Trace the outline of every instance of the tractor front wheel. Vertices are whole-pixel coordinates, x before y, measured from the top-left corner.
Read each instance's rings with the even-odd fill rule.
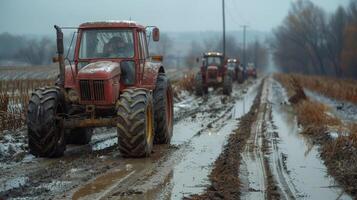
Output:
[[[118,119],[117,123],[118,143],[119,150],[123,157],[146,157],[150,156],[152,150],[154,137],[154,116],[153,103],[152,96],[148,90],[144,89],[125,89],[121,95],[117,103],[117,113]]]
[[[172,90],[170,82],[164,74],[160,73],[157,78],[156,88],[153,93],[154,97],[154,102],[155,134],[154,143],[159,144],[169,144],[172,136],[173,128],[173,97]]]
[[[206,91],[205,87],[204,87],[202,75],[201,73],[198,73],[195,78],[195,87],[196,95],[198,96],[202,96]]]
[[[30,153],[38,157],[59,157],[63,155],[65,150],[65,143],[64,130],[60,119],[59,114],[63,113],[64,109],[62,98],[63,100],[59,87],[52,87],[50,88],[44,88],[38,89],[33,92],[29,103],[28,110],[27,120],[28,134],[28,142]]]
[[[237,80],[239,84],[242,84],[244,81],[243,77],[244,79],[243,74],[243,72],[238,72],[238,75]]]
[[[230,95],[232,91],[232,77],[228,75],[227,74],[224,78],[223,85],[223,94],[226,95]]]

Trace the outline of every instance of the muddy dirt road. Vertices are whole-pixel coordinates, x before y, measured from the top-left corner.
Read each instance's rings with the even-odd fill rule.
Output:
[[[286,93],[279,83],[268,77],[263,86],[257,118],[253,123],[250,137],[242,154],[243,166],[244,170],[241,171],[241,179],[246,188],[242,187],[242,199],[351,199],[334,181],[326,172],[326,167],[319,157],[318,149],[304,136],[299,134],[300,131],[296,119],[290,107],[286,104],[287,100]]]
[[[96,129],[97,134],[93,138],[90,145],[82,146],[68,146],[64,157],[59,159],[49,159],[35,158],[26,152],[26,140],[24,131],[16,134],[8,133],[5,137],[9,137],[0,166],[0,196],[6,198],[19,198],[42,199],[56,198],[93,199],[111,198],[130,199],[153,199],[157,198],[170,199],[180,199],[184,196],[202,192],[209,182],[207,178],[212,164],[220,154],[227,135],[231,134],[237,125],[237,119],[248,110],[257,92],[257,87],[260,81],[250,81],[243,85],[236,85],[232,97],[221,96],[222,91],[210,91],[209,97],[197,97],[185,93],[181,95],[182,99],[177,99],[175,105],[175,120],[174,135],[170,146],[156,146],[152,158],[142,159],[125,159],[121,157],[116,148],[116,131],[112,129]],[[9,140],[13,142],[8,145]]]
[[[96,129],[96,134],[88,146],[68,146],[64,158],[54,159],[34,158],[26,152],[26,138],[24,132],[8,133],[0,138],[2,142],[0,170],[0,197],[12,199],[173,199],[192,198],[196,199],[223,198],[232,191],[225,191],[228,187],[222,186],[218,176],[233,177],[231,185],[240,185],[233,192],[242,199],[350,199],[326,172],[326,168],[319,157],[317,148],[306,138],[299,134],[296,118],[289,108],[284,90],[279,83],[270,77],[260,80],[250,80],[242,85],[235,85],[233,94],[229,97],[221,95],[222,91],[211,91],[208,97],[198,97],[182,92],[175,103],[175,118],[174,133],[171,145],[155,146],[152,157],[144,159],[123,159],[116,148],[117,139],[115,129]],[[233,169],[230,174],[224,174],[226,169]],[[222,191],[211,191],[218,187]]]

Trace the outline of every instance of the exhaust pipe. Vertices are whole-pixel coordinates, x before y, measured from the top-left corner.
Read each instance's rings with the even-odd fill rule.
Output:
[[[54,28],[56,29],[57,43],[57,50],[59,66],[59,70],[60,74],[59,75],[59,79],[58,86],[62,89],[64,88],[65,80],[65,63],[63,54],[64,54],[63,34],[62,30],[59,26],[55,25]]]

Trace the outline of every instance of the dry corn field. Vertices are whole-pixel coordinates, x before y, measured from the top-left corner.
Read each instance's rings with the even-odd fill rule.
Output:
[[[36,88],[45,86],[49,85],[53,85],[53,80],[32,80],[26,79],[28,80],[1,80],[0,83],[0,132],[4,130],[13,130],[19,128],[23,126],[25,122],[27,110],[27,105],[32,91]]]

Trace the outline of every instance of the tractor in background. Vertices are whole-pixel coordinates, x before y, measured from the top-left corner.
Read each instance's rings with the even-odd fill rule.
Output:
[[[233,81],[236,81],[241,84],[244,82],[243,71],[244,70],[240,67],[240,63],[239,59],[228,59],[227,62],[227,68],[232,77]]]
[[[247,66],[246,73],[247,77],[251,77],[255,79],[257,78],[257,73],[256,69],[254,65],[254,63],[248,63],[248,68]]]
[[[75,49],[73,62],[66,66],[65,63],[63,41],[63,33],[61,27],[55,26],[57,37],[57,55],[53,60],[59,63],[59,78],[54,86],[36,89],[32,94],[29,102],[27,119],[29,152],[38,157],[59,157],[63,155],[66,148],[66,143],[85,144],[89,143],[95,127],[116,127],[117,131],[119,151],[123,157],[145,157],[150,156],[154,144],[166,144],[170,142],[173,130],[173,97],[170,82],[165,73],[165,69],[161,62],[162,56],[149,57],[147,35],[152,35],[153,41],[159,41],[159,29],[155,27],[146,27],[131,21],[104,21],[83,23],[79,26]]]
[[[227,68],[226,61],[222,53],[216,52],[209,52],[203,54],[202,62],[202,66],[201,66],[199,71],[196,75],[195,80],[195,85],[196,95],[201,96],[208,93],[208,87],[212,87],[216,88],[221,87],[223,88],[223,94],[230,95],[232,91],[232,78],[229,73]]]

